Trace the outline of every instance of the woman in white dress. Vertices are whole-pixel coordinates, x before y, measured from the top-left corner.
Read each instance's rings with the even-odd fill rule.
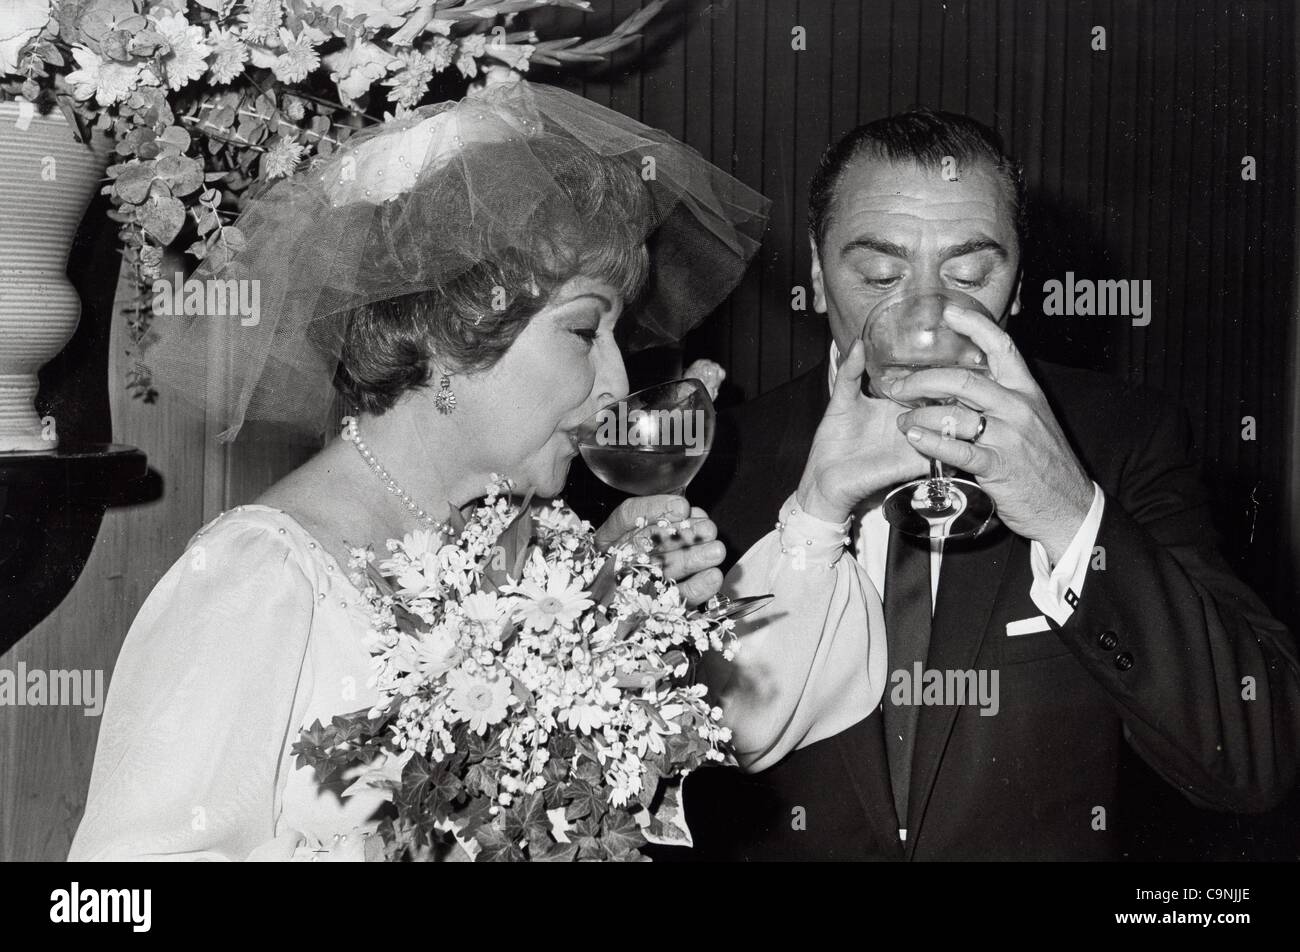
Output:
[[[511,477],[519,494],[558,495],[576,452],[571,432],[578,423],[628,390],[618,341],[640,347],[676,340],[729,293],[754,250],[767,203],[671,138],[565,92],[519,82],[421,111],[350,142],[331,159],[273,187],[243,214],[247,248],[213,277],[260,281],[262,312],[257,323],[203,316],[165,327],[150,360],[157,375],[225,421],[231,439],[242,427],[325,431],[333,386],[358,409],[355,423],[253,504],[229,510],[200,530],[145,602],[129,633],[112,677],[86,808],[69,859],[356,859],[376,857],[377,795],[324,787],[290,755],[302,728],[373,704],[368,655],[361,644],[368,617],[346,570],[349,551],[428,527],[479,496],[495,473]],[[637,517],[665,513],[691,527],[648,542],[694,603],[717,591],[722,550],[708,517],[678,497],[650,497],[626,502],[599,532],[606,544],[636,531]]]

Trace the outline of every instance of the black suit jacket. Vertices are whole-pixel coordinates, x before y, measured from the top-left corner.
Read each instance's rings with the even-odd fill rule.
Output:
[[[906,823],[895,817],[878,711],[842,733],[801,749],[762,774],[747,776],[734,769],[709,769],[687,779],[685,802],[701,856],[737,859],[1110,859],[1119,857],[1122,829],[1132,813],[1121,789],[1119,765],[1124,742],[1195,804],[1225,811],[1262,811],[1278,803],[1294,782],[1300,733],[1300,665],[1290,635],[1218,556],[1207,497],[1193,461],[1190,428],[1178,407],[1154,392],[1087,371],[1036,362],[1032,368],[1085,468],[1107,496],[1094,559],[1076,608],[1066,624],[1038,634],[1007,636],[1006,623],[1042,614],[1031,600],[1030,543],[1002,527],[975,542],[945,545],[927,669],[997,669],[1001,710],[982,717],[977,706],[925,706],[920,710]],[[709,509],[734,560],[772,529],[782,502],[795,490],[828,398],[825,364],[787,385],[720,417],[715,452],[691,488],[692,501]],[[907,844],[898,843],[898,827],[909,829]]]

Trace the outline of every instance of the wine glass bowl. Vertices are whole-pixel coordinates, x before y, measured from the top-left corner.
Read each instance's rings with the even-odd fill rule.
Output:
[[[952,305],[979,312],[992,320],[990,312],[977,299],[954,289],[938,288],[918,291],[901,291],[877,303],[868,315],[861,333],[867,360],[862,386],[864,394],[889,399],[910,409],[929,406],[958,404],[955,398],[918,397],[905,400],[893,397],[887,392],[893,383],[923,369],[956,368],[988,375],[988,358],[976,343],[944,322],[944,310]],[[897,487],[884,498],[883,511],[888,522],[904,534],[926,538],[955,539],[977,536],[993,524],[996,507],[987,493],[972,480],[947,475],[939,461],[931,459],[931,475]]]
[[[580,455],[595,475],[611,487],[633,495],[681,494],[702,466],[712,446],[716,420],[715,408],[706,388],[700,380],[686,377],[646,388],[602,407],[578,427],[574,434]],[[692,616],[718,621],[751,613],[771,602],[772,594],[733,599],[718,595]]]
[[[713,404],[702,381],[691,378],[668,381],[636,392],[599,409],[575,430],[576,446],[590,470],[607,485],[633,495],[681,494],[702,466],[712,445],[716,416]]]
[[[952,289],[934,289],[920,292],[900,292],[878,303],[869,314],[861,335],[866,350],[867,366],[863,381],[864,391],[873,396],[891,399],[887,392],[889,386],[916,371],[941,367],[959,367],[982,373],[989,371],[985,354],[975,343],[943,322],[943,311],[950,303],[980,312],[992,319],[987,309],[973,297]],[[956,402],[953,398],[948,400],[921,397],[908,401],[894,401],[910,408]]]

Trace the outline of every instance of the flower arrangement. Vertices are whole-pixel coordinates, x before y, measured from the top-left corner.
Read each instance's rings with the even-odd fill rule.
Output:
[[[708,704],[705,686],[689,683],[692,662],[707,651],[733,652],[732,622],[688,611],[677,588],[646,556],[629,545],[598,551],[591,526],[559,501],[537,511],[510,504],[508,481],[493,483],[482,503],[443,532],[422,530],[388,543],[389,557],[379,562],[370,549],[354,550],[351,566],[372,612],[368,641],[379,699],[372,709],[314,723],[293,747],[299,766],[311,765],[323,784],[359,775],[352,786],[386,790],[394,811],[378,827],[389,860],[427,859],[448,830],[479,861],[639,860],[646,842],[689,842],[678,799],[680,778],[706,761],[723,761],[730,732],[720,724],[721,710]]]
[[[575,37],[544,40],[517,20],[542,7],[590,10],[587,0],[6,0],[5,26],[0,27],[0,96],[30,101],[45,111],[58,106],[85,136],[94,128],[110,135],[116,147],[107,185],[126,252],[141,291],[131,324],[133,347],[142,346],[149,322],[142,289],[158,276],[165,248],[177,243],[196,260],[211,259],[216,267],[241,248],[244,240],[234,222],[249,189],[293,173],[317,155],[329,153],[359,128],[408,111],[430,99],[464,94],[446,86],[447,79],[464,84],[497,70],[527,71],[532,64],[553,66],[602,60],[635,40],[665,0],[653,0],[604,37],[583,41]],[[137,397],[154,398],[147,377],[139,367],[129,385]]]

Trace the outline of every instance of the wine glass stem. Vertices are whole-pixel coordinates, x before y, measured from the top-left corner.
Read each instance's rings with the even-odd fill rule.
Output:
[[[930,480],[927,486],[927,490],[933,509],[946,509],[949,505],[946,479],[942,464],[938,459],[930,458]]]

